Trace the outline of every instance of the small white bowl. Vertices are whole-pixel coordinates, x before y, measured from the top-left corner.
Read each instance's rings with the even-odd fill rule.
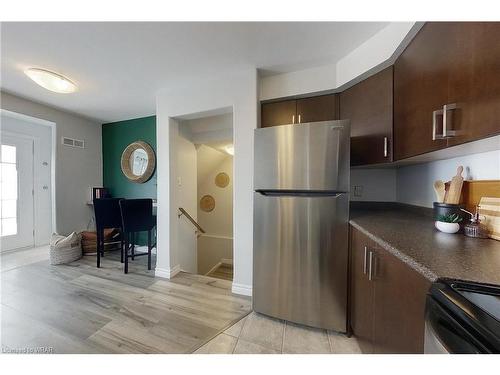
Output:
[[[450,223],[438,221],[435,222],[435,227],[440,231],[442,232],[451,234],[456,233],[460,230],[460,225],[457,223]]]

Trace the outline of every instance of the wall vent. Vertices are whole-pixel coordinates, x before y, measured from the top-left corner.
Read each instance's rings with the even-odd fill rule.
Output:
[[[62,137],[62,144],[66,146],[81,148],[85,148],[85,144],[84,140],[79,140],[66,137]]]

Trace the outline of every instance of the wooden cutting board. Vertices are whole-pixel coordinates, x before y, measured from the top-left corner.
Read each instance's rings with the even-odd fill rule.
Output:
[[[484,216],[486,218],[482,218],[482,223],[486,225],[489,231],[489,237],[496,240],[500,240],[500,198],[488,197],[482,197],[479,204],[480,205],[479,214]]]
[[[466,205],[466,209],[471,212],[475,212],[476,208],[479,204],[482,197],[500,198],[500,180],[469,180],[464,182],[462,192],[462,196],[461,203],[464,203]]]
[[[449,188],[446,193],[445,202],[446,203],[454,204],[458,204],[460,200],[463,182],[462,171],[463,173],[463,166],[459,166],[457,169],[457,173],[451,180]]]

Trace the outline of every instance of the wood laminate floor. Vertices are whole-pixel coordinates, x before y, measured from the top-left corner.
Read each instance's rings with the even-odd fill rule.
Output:
[[[182,273],[169,280],[154,278],[154,271],[147,271],[147,257],[139,257],[130,264],[129,274],[124,275],[118,253],[108,255],[102,259],[102,268],[96,269],[94,256],[86,257],[67,265],[51,266],[48,261],[47,248],[2,254],[1,293],[1,343],[3,352],[20,351],[37,351],[59,353],[191,353],[250,312],[251,299],[231,293],[231,282],[204,276]]]

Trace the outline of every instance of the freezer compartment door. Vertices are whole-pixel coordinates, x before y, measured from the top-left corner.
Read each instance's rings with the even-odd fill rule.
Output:
[[[350,135],[349,121],[345,120],[279,126],[255,129],[255,137],[254,190],[308,190],[349,192]]]
[[[255,311],[274,317],[314,327],[330,329],[340,332],[346,332],[346,328],[348,264],[348,199],[347,194],[327,196],[266,196],[255,192],[254,201],[254,251],[253,274],[253,307]]]

